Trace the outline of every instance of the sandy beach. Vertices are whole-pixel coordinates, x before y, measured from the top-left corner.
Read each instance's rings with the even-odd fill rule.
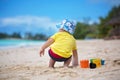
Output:
[[[48,68],[49,56],[47,52],[48,48],[46,51],[44,56],[42,57],[39,56],[39,50],[41,45],[39,46],[35,46],[23,47],[0,49],[0,80],[120,80],[120,40],[77,40],[77,44],[79,61],[83,59],[100,58],[105,60],[105,65],[102,66],[98,68],[93,69],[87,68],[80,68],[80,66],[79,66],[75,68],[63,68],[63,63],[61,62],[57,62],[55,65],[55,69],[52,69]]]

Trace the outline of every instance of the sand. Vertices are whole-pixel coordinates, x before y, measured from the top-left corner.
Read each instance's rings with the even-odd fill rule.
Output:
[[[100,58],[105,60],[105,65],[102,66],[98,68],[93,69],[87,68],[82,68],[79,66],[75,68],[62,68],[63,62],[57,62],[55,65],[55,69],[52,69],[48,68],[49,57],[47,51],[49,48],[46,51],[44,56],[43,57],[39,57],[39,50],[40,46],[19,47],[13,48],[0,49],[0,80],[120,80],[120,40],[79,40],[77,41],[78,53],[79,61],[83,59]],[[71,67],[71,64],[70,65]]]

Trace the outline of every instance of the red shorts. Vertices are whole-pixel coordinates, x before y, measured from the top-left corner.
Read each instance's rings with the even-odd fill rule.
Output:
[[[55,53],[50,49],[49,51],[49,55],[53,60],[61,62],[62,61],[66,61],[72,57],[70,56],[69,58],[65,58],[60,56]]]

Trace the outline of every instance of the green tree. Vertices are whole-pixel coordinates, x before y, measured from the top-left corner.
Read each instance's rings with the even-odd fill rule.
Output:
[[[25,35],[25,39],[33,39],[33,36],[31,32],[26,32]]]
[[[88,27],[87,26],[89,25],[82,23],[78,22],[76,26],[75,32],[74,32],[73,36],[77,39],[84,39],[85,38],[87,33],[88,33]]]
[[[14,38],[21,38],[21,37],[20,33],[17,33],[15,32],[9,37]]]
[[[105,25],[107,22],[113,18],[118,17],[120,16],[120,4],[119,6],[115,6],[110,10],[108,14],[105,18],[101,17],[98,19],[100,19],[100,23],[98,28],[99,32],[99,38],[103,38],[107,36],[109,33],[109,31],[113,28],[111,26]]]
[[[7,38],[9,35],[5,33],[0,33],[0,39]]]
[[[98,23],[94,23],[90,25],[88,25],[88,32],[86,36],[86,38],[93,38],[91,39],[96,38],[98,38]]]
[[[35,34],[35,37],[34,35],[33,39],[38,40],[46,40],[47,38],[47,36],[43,34]]]

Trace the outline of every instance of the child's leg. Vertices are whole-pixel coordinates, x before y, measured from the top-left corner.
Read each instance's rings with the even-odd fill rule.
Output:
[[[71,58],[70,58],[66,61],[64,61],[64,67],[68,67],[71,61]]]
[[[54,68],[54,65],[56,61],[54,61],[54,60],[50,58],[49,63],[49,67]]]

